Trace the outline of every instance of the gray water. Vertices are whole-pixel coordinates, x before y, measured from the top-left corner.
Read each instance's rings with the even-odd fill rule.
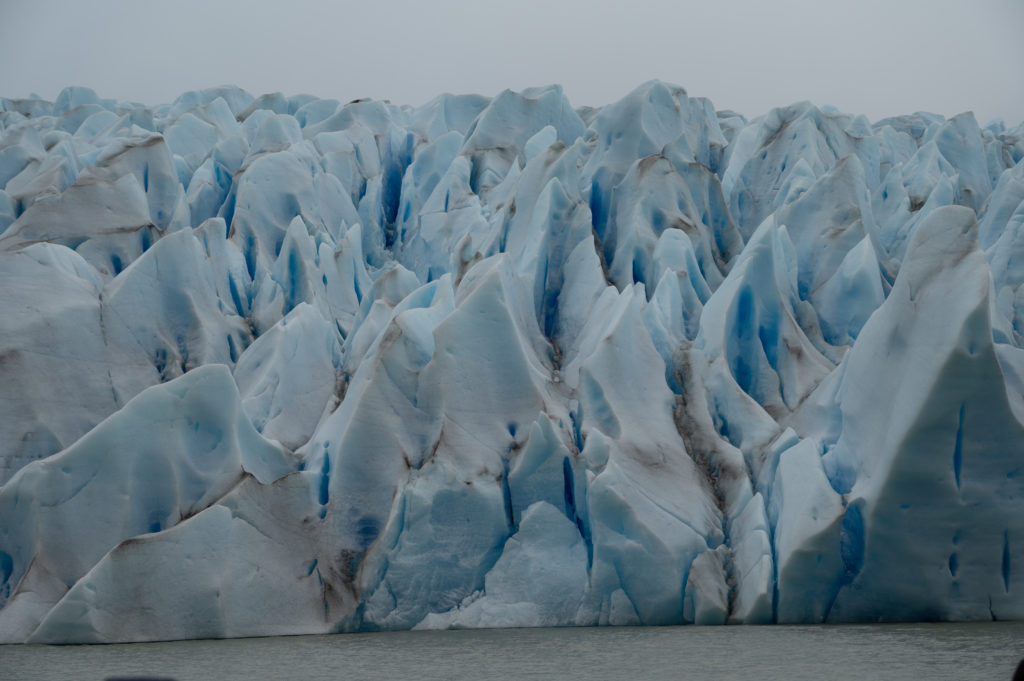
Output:
[[[89,646],[0,646],[0,678],[11,681],[42,679],[99,680],[115,676],[148,675],[172,677],[180,681],[255,681],[265,679],[411,680],[420,681],[555,679],[562,681],[639,680],[850,681],[1009,680],[1024,651],[1024,623],[981,623],[831,626],[638,627],[404,632]]]

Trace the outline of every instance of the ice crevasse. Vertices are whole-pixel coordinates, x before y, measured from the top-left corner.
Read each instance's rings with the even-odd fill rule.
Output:
[[[0,642],[71,643],[459,627],[1023,619],[1024,604],[1024,127],[919,113],[875,122],[801,102],[749,120],[668,84],[652,81],[603,108],[574,108],[558,86],[488,97],[443,95],[420,107],[273,94],[256,98],[234,86],[191,92],[160,108],[112,101],[84,88],[67,88],[55,100],[0,100]]]

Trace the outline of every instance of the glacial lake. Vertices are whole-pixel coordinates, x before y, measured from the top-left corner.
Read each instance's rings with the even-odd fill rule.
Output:
[[[121,676],[166,676],[180,681],[283,680],[542,680],[573,681],[630,680],[795,681],[799,680],[954,681],[1010,679],[1024,652],[1024,622],[1016,623],[855,625],[831,626],[632,627],[404,632],[87,646],[0,646],[0,677],[8,681],[49,680],[98,680]]]

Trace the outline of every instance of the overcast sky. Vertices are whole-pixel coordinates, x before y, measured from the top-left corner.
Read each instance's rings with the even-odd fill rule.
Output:
[[[359,97],[387,98],[396,103],[418,105],[443,92],[494,94],[502,90],[561,82],[573,105],[601,105],[613,101],[653,77],[685,86],[691,96],[708,96],[719,109],[731,108],[751,118],[778,106],[805,99],[876,119],[922,109],[948,115],[972,109],[982,124],[997,116],[1013,126],[1024,119],[1024,0],[629,0],[339,0],[174,0],[0,0],[0,96],[24,97],[34,92],[50,100],[68,83],[93,87],[101,96],[159,105],[186,91],[232,82],[252,92],[308,93],[347,101]]]

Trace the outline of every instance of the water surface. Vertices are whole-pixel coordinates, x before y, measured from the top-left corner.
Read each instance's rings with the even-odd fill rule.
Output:
[[[422,681],[555,679],[562,681],[634,680],[729,681],[870,680],[874,681],[1009,680],[1024,651],[1024,623],[976,623],[824,626],[631,627],[403,632],[86,646],[0,646],[0,677],[14,681],[65,679],[83,680],[143,674],[173,677],[179,681],[255,681],[261,679],[413,680]]]

